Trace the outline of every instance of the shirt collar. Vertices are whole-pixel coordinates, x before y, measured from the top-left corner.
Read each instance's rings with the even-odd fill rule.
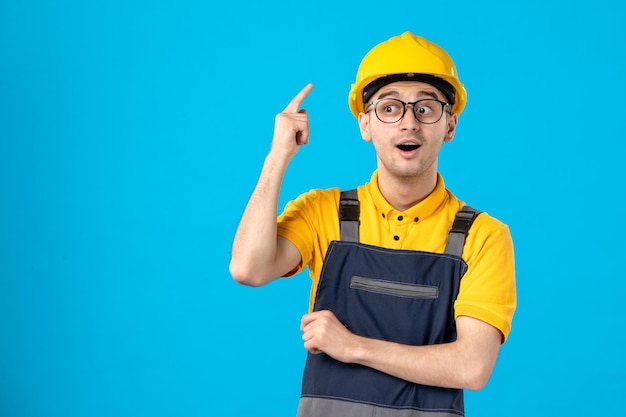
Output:
[[[378,170],[374,170],[369,183],[366,184],[366,188],[372,198],[377,211],[386,218],[392,218],[398,215],[401,215],[407,218],[422,220],[432,215],[440,207],[445,203],[448,197],[445,187],[444,181],[441,175],[437,172],[437,183],[435,189],[422,201],[405,211],[401,212],[393,208],[385,199],[379,189],[378,184]]]

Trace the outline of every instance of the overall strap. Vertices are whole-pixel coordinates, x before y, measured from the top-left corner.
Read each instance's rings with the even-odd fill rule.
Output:
[[[358,198],[356,189],[341,192],[339,209],[340,231],[340,241],[359,242],[359,219],[360,211]],[[464,206],[457,214],[449,234],[444,253],[461,257],[463,248],[467,234],[475,219],[481,212],[469,206]]]
[[[461,257],[466,237],[469,230],[473,222],[480,212],[469,206],[464,206],[457,214],[449,234],[444,253],[445,254],[455,255]]]
[[[339,209],[340,231],[340,240],[342,241],[359,242],[359,215],[360,213],[357,189],[350,190],[341,192]]]

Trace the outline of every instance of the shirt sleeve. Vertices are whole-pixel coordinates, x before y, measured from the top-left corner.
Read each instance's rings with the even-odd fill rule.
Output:
[[[301,195],[286,204],[285,208],[277,220],[277,231],[278,235],[290,241],[299,250],[301,257],[301,263],[297,268],[290,272],[287,276],[293,275],[301,271],[308,266],[314,271],[319,271],[324,255],[330,241],[339,234],[339,226],[337,210],[339,192],[335,189],[328,190],[312,190]]]
[[[470,231],[464,248],[463,257],[468,264],[468,269],[461,281],[459,294],[455,303],[455,317],[462,316],[469,316],[485,322],[500,330],[503,336],[502,342],[506,341],[511,329],[511,324],[516,305],[516,292],[513,242],[508,226],[483,213],[476,220]]]

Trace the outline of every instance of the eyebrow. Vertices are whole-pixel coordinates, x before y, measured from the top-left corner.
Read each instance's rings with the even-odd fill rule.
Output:
[[[440,99],[437,94],[433,91],[423,90],[418,93],[418,95],[424,95],[430,97],[431,97],[436,100],[440,100]],[[383,93],[376,99],[382,99],[391,96],[395,96],[399,95],[398,91],[394,90],[390,90],[388,91]]]

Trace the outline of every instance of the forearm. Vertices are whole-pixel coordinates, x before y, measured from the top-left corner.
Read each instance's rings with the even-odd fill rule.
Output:
[[[304,315],[301,324],[305,349],[314,354],[322,352],[342,362],[360,364],[399,378],[419,384],[452,388],[458,388],[475,390],[480,389],[487,383],[498,355],[501,341],[501,332],[485,322],[466,316],[457,317],[457,339],[452,343],[420,346],[405,345],[397,343],[363,337],[350,332],[331,311],[320,311]]]
[[[457,340],[451,343],[421,346],[412,346],[371,339],[357,337],[352,351],[354,355],[352,361],[418,384],[475,390],[481,389],[488,381],[496,361],[501,343],[501,332],[485,322],[466,316],[459,316],[457,320]]]
[[[478,390],[486,384],[493,368],[493,363],[474,357],[457,342],[436,345],[418,346],[403,345],[385,341],[361,338],[359,346],[355,352],[354,362],[418,384],[451,388]]]
[[[277,256],[277,206],[281,185],[288,162],[270,153],[264,161],[262,170],[254,190],[245,209],[237,229],[233,242],[230,266],[230,273],[236,281],[244,284],[256,286],[265,284],[283,273],[288,271],[276,271],[275,261]]]

